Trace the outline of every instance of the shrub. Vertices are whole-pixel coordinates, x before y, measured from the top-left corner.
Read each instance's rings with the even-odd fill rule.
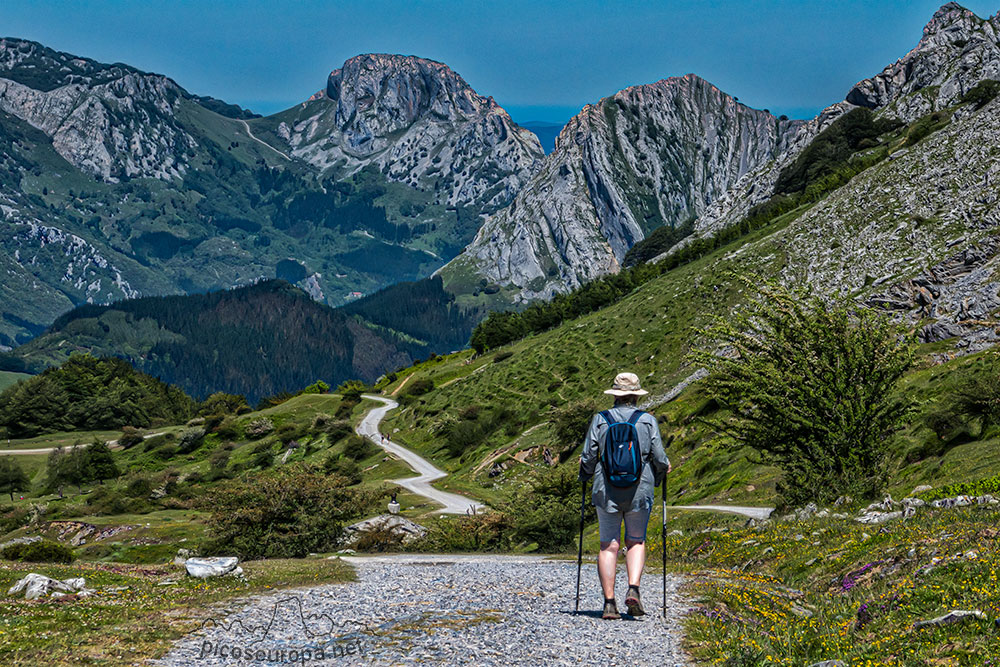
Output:
[[[193,452],[200,447],[204,440],[206,433],[204,428],[197,427],[187,429],[181,433],[177,449],[177,454],[185,454]]]
[[[263,469],[270,468],[273,464],[275,455],[273,450],[269,447],[268,448],[257,452],[250,461],[251,466]]]
[[[144,442],[144,437],[141,430],[131,426],[124,426],[121,434],[118,439],[117,444],[124,449],[128,449]]]
[[[592,419],[598,411],[598,404],[592,400],[584,400],[570,404],[563,408],[556,410],[552,420],[556,440],[560,448],[560,461],[565,462],[576,448],[583,443],[588,429]]]
[[[985,368],[963,374],[959,382],[959,386],[948,406],[955,415],[980,419],[984,429],[1000,424],[1000,385],[997,381],[1000,373],[1000,359],[995,355],[989,355]]]
[[[786,503],[827,502],[839,496],[870,497],[882,491],[885,484],[885,439],[901,425],[908,408],[895,395],[897,384],[914,359],[914,341],[882,315],[866,309],[855,313],[848,302],[829,304],[805,292],[791,292],[778,284],[743,281],[759,296],[738,313],[716,319],[714,325],[701,333],[720,348],[733,351],[725,357],[704,349],[692,356],[712,372],[707,381],[708,392],[730,415],[714,422],[719,431],[730,436],[738,447],[749,446],[784,473],[778,489]]]
[[[324,461],[324,470],[331,475],[338,476],[342,478],[344,484],[349,485],[354,485],[359,484],[362,480],[361,468],[357,461],[345,456],[338,456],[332,455]]]
[[[417,551],[448,552],[510,551],[512,547],[513,521],[507,513],[495,511],[471,516],[444,517],[429,524],[427,533],[424,537],[409,544],[406,548]]]
[[[22,507],[8,507],[3,509],[0,515],[0,535],[11,532],[27,524],[29,520],[29,513],[27,509]]]
[[[468,451],[476,448],[502,427],[516,430],[521,422],[513,410],[504,406],[483,410],[465,413],[465,418],[447,423],[443,429],[444,441],[444,447],[450,456],[457,457]]]
[[[329,423],[325,429],[330,442],[336,442],[354,433],[354,430],[350,422],[346,420],[336,420]]]
[[[202,550],[206,554],[236,555],[243,559],[303,557],[312,552],[330,551],[335,547],[341,534],[342,521],[370,510],[378,494],[344,488],[343,482],[303,466],[298,466],[221,484],[208,494],[205,505],[211,513],[209,520],[211,537]]]
[[[973,104],[976,110],[980,109],[985,106],[1000,94],[1000,81],[987,79],[980,82],[975,86],[966,92],[961,98],[961,102]]]
[[[345,400],[357,402],[361,400],[361,395],[371,390],[370,386],[359,380],[349,380],[344,382],[337,388],[336,393],[340,395]]]
[[[227,415],[215,429],[214,432],[219,435],[219,437],[225,440],[235,440],[240,439],[241,434],[240,432],[239,423],[235,417]]]
[[[338,420],[349,420],[355,407],[360,403],[360,399],[343,399],[338,406],[335,412],[335,418]]]
[[[71,548],[56,542],[44,540],[26,544],[22,543],[6,546],[0,554],[4,559],[28,562],[69,564],[73,562],[75,555]]]
[[[152,492],[152,485],[149,479],[143,476],[139,476],[131,479],[128,483],[125,490],[125,495],[132,498],[148,498]]]
[[[406,396],[419,396],[428,393],[434,389],[434,382],[428,378],[413,378],[403,389],[402,393]]]
[[[114,515],[128,513],[140,513],[149,508],[145,503],[129,497],[119,491],[110,487],[100,487],[87,497],[87,505],[91,508],[89,513],[100,516]]]
[[[294,440],[300,439],[307,434],[308,429],[304,425],[292,422],[282,424],[277,430],[277,435],[280,440],[286,444]]]
[[[199,408],[199,414],[203,416],[214,415],[239,414],[244,408],[249,409],[245,396],[241,395],[229,394],[222,392],[216,392],[211,395],[203,402]]]
[[[162,460],[168,460],[178,455],[179,451],[178,447],[176,445],[169,443],[164,443],[163,445],[155,450],[155,455]]]
[[[330,388],[329,385],[325,382],[318,380],[301,391],[301,394],[327,394]]]
[[[360,461],[374,454],[376,450],[376,446],[369,440],[355,434],[347,438],[344,447],[344,455],[356,461]]]
[[[513,538],[521,542],[535,543],[538,550],[549,553],[564,551],[575,543],[579,524],[578,504],[579,484],[577,480],[577,471],[573,465],[539,472],[506,504],[500,507],[513,518]]]
[[[275,427],[272,421],[265,417],[260,417],[250,421],[245,428],[245,434],[248,439],[259,439],[273,432]]]
[[[168,433],[166,434],[158,435],[151,438],[146,438],[142,446],[143,451],[150,452],[160,447],[166,443],[171,442],[177,438],[173,433]]]
[[[319,413],[314,416],[312,424],[312,431],[323,431],[336,420],[330,415],[325,413]]]

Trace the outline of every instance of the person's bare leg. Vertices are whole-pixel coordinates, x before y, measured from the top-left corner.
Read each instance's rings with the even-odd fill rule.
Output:
[[[646,549],[644,541],[634,541],[626,539],[626,545],[627,549],[625,558],[629,585],[638,587],[641,579],[646,559]]]
[[[600,551],[598,557],[598,569],[599,577],[605,599],[613,599],[615,596],[615,587],[616,571],[619,548],[619,542],[615,540],[611,542],[602,542]]]

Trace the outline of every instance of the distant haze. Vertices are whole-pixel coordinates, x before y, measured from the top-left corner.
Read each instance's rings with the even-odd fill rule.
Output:
[[[478,91],[510,109],[515,120],[563,123],[584,105],[629,86],[694,72],[751,106],[794,117],[808,117],[842,98],[852,84],[881,70],[915,45],[940,0],[830,0],[823,2],[765,0],[660,2],[577,0],[486,2],[477,1],[304,0],[288,3],[275,0],[149,1],[5,0],[0,6],[0,23],[3,34],[36,40],[56,49],[109,62],[118,61],[171,76],[191,92],[220,98],[265,114],[285,109],[324,87],[327,74],[355,54],[369,52],[414,54],[448,63]],[[963,4],[983,17],[997,11],[996,1],[970,0]]]

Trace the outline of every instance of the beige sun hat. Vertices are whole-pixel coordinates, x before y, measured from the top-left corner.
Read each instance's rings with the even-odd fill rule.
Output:
[[[648,394],[646,390],[641,389],[640,384],[640,380],[636,374],[626,372],[616,375],[612,388],[603,392],[607,394],[620,397],[629,395],[640,396]]]

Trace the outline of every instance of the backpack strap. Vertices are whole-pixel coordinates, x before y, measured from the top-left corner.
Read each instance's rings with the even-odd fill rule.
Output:
[[[630,418],[628,422],[630,425],[635,426],[640,418],[647,413],[640,410],[635,410]]]
[[[604,419],[608,423],[609,427],[614,425],[615,423],[611,417],[609,411],[602,411],[599,413]]]

